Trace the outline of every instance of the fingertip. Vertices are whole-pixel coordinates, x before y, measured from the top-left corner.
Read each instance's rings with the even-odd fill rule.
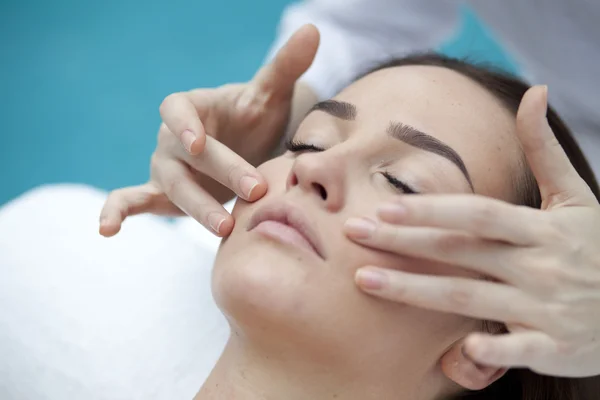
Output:
[[[99,234],[107,238],[114,236],[119,232],[121,228],[121,224],[107,221],[101,221],[99,227]]]
[[[485,358],[485,354],[486,348],[485,343],[488,335],[477,333],[472,333],[466,337],[463,346],[464,351],[472,358],[481,363]]]
[[[249,171],[238,180],[237,185],[233,186],[233,189],[239,197],[249,202],[253,202],[264,196],[267,191],[267,185],[264,179],[254,170]],[[232,186],[235,180],[231,181]]]
[[[274,92],[278,94],[277,98],[286,97],[290,96],[296,82],[300,77],[312,65],[318,49],[320,41],[320,35],[316,26],[312,24],[305,24],[293,33],[284,46],[277,53],[272,63],[260,70],[256,77],[262,90],[268,92]]]
[[[318,42],[320,39],[320,32],[318,28],[315,24],[309,23],[306,24],[299,28],[298,33],[298,34],[309,35],[314,37],[310,38],[312,40],[316,41],[316,42],[318,46]]]
[[[546,103],[547,103],[548,97],[548,87],[547,85],[543,85],[542,84],[541,89],[543,92],[543,96]]]
[[[364,267],[357,270],[355,274],[355,282],[362,290],[369,291],[374,291],[379,290],[383,288],[387,280],[387,276],[379,269],[374,267]]]
[[[267,193],[268,189],[266,182],[265,182],[260,179],[258,179],[257,184],[252,187],[249,192],[249,194],[247,198],[247,201],[252,202],[256,201],[262,198]]]
[[[226,237],[230,235],[234,227],[235,222],[234,221],[233,217],[229,216],[219,225],[219,231],[215,234],[219,237]]]
[[[548,89],[547,85],[537,85],[529,88],[523,96],[519,109],[517,113],[517,120],[525,114],[539,111],[545,117],[548,104],[547,95],[548,97]]]

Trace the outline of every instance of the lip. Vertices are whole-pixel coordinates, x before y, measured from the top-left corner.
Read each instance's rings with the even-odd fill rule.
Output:
[[[252,215],[246,231],[251,231],[263,222],[268,221],[278,222],[291,228],[298,232],[310,245],[312,249],[320,258],[324,259],[321,242],[316,232],[312,229],[311,225],[301,209],[291,203],[285,202],[267,204],[259,209]]]

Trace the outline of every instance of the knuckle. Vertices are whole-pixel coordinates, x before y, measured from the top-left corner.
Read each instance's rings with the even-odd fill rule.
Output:
[[[152,154],[150,161],[150,168],[151,176],[155,176],[158,175],[160,170],[161,170],[161,166],[160,157],[157,156],[156,152]]]
[[[522,258],[520,263],[522,268],[526,269],[531,281],[535,282],[535,286],[545,295],[555,295],[569,277],[567,272],[557,257],[553,255],[543,254],[537,252],[534,254],[530,254]]]
[[[243,166],[237,163],[231,163],[227,168],[227,179],[230,185],[236,185],[239,181],[245,171]]]
[[[236,89],[239,89],[240,85],[239,83],[227,83],[222,85],[217,88],[224,92],[228,92],[232,91]]]
[[[172,105],[178,101],[178,99],[183,95],[179,92],[174,93],[170,94],[164,98],[159,107],[159,111],[162,116]]]
[[[538,227],[538,234],[541,239],[545,242],[554,243],[565,243],[566,241],[570,241],[570,235],[567,234],[563,228],[559,226],[555,223],[549,220],[545,220],[547,221],[539,223]]]
[[[486,228],[490,226],[494,220],[497,214],[496,210],[489,204],[485,203],[480,205],[477,210],[477,211],[471,214],[471,221],[472,229],[476,232],[482,232],[486,230]]]
[[[473,292],[465,287],[459,286],[454,286],[449,289],[446,295],[446,300],[448,301],[448,305],[453,308],[464,309],[469,307],[473,300]]]
[[[251,85],[244,88],[236,99],[235,106],[240,118],[242,118],[245,122],[250,123],[256,122],[265,110],[265,106],[269,97],[262,93],[254,86]]]
[[[551,295],[555,294],[558,290],[564,280],[564,273],[562,269],[558,266],[554,260],[550,259],[540,263],[539,267],[536,269],[538,270],[537,277],[537,281],[541,288],[545,290],[546,294]]]
[[[109,193],[109,194],[107,198],[107,204],[110,204],[111,206],[115,206],[119,204],[120,203],[124,202],[125,198],[124,197],[123,189],[116,189]]]
[[[565,248],[567,256],[572,260],[573,265],[582,266],[587,264],[586,260],[588,255],[588,250],[585,243],[574,236],[576,235],[570,235],[563,232],[561,235],[561,242]]]
[[[174,177],[165,182],[164,188],[165,192],[171,200],[174,196],[178,195],[177,194],[179,190],[180,192],[182,185],[183,187],[183,180],[179,178],[175,177]]]
[[[165,123],[163,122],[160,126],[157,136],[157,143],[159,146],[163,146],[171,142],[175,139],[175,137]]]
[[[443,254],[448,254],[463,250],[469,245],[470,239],[467,235],[458,233],[445,233],[438,236],[435,240],[435,246],[436,250]]]
[[[524,359],[530,359],[534,358],[537,354],[538,352],[538,348],[537,344],[532,341],[527,341],[521,345],[520,353]]]
[[[569,320],[571,319],[572,310],[568,305],[563,302],[558,302],[548,302],[543,304],[541,312],[548,318],[554,321],[561,321],[561,324],[565,324]]]

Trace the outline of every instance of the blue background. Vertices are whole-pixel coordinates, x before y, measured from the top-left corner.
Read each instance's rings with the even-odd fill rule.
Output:
[[[86,183],[106,189],[141,183],[148,179],[149,158],[154,148],[159,119],[158,107],[162,99],[170,93],[198,87],[211,87],[231,82],[248,80],[260,65],[275,35],[278,20],[288,0],[238,0],[216,1],[188,0],[110,0],[99,2],[76,0],[0,0],[0,204],[31,188],[45,183],[72,182]],[[516,66],[472,13],[464,8],[462,28],[439,49],[453,55],[470,55],[479,60],[491,61],[514,72]]]

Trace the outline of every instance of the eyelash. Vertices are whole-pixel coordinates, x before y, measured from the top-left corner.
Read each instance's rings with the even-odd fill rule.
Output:
[[[326,149],[322,148],[306,143],[304,143],[292,138],[293,139],[289,139],[286,143],[286,147],[288,151],[295,153],[306,151],[321,152],[325,150]]]
[[[317,152],[321,152],[326,150],[317,146],[299,141],[295,139],[289,139],[286,143],[287,150],[293,153],[305,152],[306,151]],[[382,173],[382,174],[391,185],[395,188],[401,191],[405,194],[418,194],[418,192],[410,187],[410,186],[399,180],[390,173],[386,171]]]

